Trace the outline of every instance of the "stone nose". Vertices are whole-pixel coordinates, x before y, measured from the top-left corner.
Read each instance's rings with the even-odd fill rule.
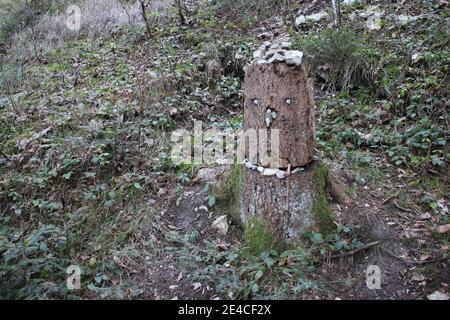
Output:
[[[267,106],[265,114],[265,119],[266,127],[269,129],[275,119],[277,118],[277,114],[276,110],[273,109]]]

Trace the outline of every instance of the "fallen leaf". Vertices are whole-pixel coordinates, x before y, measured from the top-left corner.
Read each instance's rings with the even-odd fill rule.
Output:
[[[441,234],[448,233],[450,232],[450,224],[445,224],[447,225],[442,225],[436,228],[436,232]]]
[[[195,291],[201,288],[202,286],[203,285],[199,282],[195,282],[197,283],[193,283],[193,290]]]
[[[425,280],[425,277],[422,275],[415,273],[414,273],[411,279],[412,281],[421,282]]]
[[[428,213],[424,213],[420,215],[420,219],[423,220],[427,220],[431,218],[431,214],[427,212]]]
[[[427,260],[432,257],[431,256],[430,254],[429,254],[424,254],[420,256],[420,260],[423,261]]]

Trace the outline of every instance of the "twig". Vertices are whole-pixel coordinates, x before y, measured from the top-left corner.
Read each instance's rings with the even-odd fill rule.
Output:
[[[386,203],[395,198],[398,196],[399,196],[399,192],[396,193],[388,197],[381,202],[382,205],[386,204]]]
[[[412,213],[410,212],[414,212],[414,210],[407,208],[402,207],[396,202],[398,201],[394,201],[393,203],[396,208],[402,211]]]
[[[407,264],[417,265],[421,265],[429,263],[438,262],[444,259],[444,258],[441,257],[433,259],[427,260],[412,261],[401,257],[396,255],[388,250],[384,248],[383,249],[383,250],[393,257]]]
[[[365,250],[377,245],[382,242],[380,239],[379,241],[375,241],[367,244],[362,247],[352,250],[353,251],[346,252],[342,254],[337,255],[333,255],[329,258],[331,259],[333,259],[342,258],[348,256],[353,255],[358,252]]]

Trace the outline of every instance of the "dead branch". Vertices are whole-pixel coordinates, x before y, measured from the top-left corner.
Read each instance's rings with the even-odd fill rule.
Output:
[[[375,241],[367,244],[362,247],[355,249],[351,251],[347,252],[337,255],[333,255],[329,258],[331,259],[335,259],[342,258],[353,255],[359,252],[370,248],[377,245],[382,242],[380,239],[379,241]]]

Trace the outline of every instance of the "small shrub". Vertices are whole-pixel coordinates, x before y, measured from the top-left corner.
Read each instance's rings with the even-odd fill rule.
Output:
[[[315,35],[311,35],[305,38],[297,39],[296,46],[305,53],[305,58],[316,74],[318,79],[322,79],[328,85],[335,89],[342,89],[347,90],[351,88],[363,86],[370,86],[377,77],[380,64],[378,53],[366,40],[356,33],[349,29],[344,28],[338,31],[331,29],[326,29]]]

